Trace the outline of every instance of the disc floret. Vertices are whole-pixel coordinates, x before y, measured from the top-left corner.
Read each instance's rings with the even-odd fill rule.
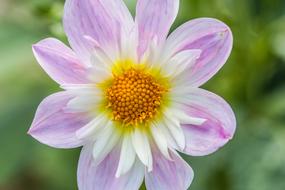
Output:
[[[112,110],[113,118],[115,121],[119,121],[125,124],[130,125],[135,125],[145,123],[154,118],[154,117],[158,112],[162,103],[163,96],[167,90],[164,86],[159,83],[153,76],[140,69],[133,69],[133,68],[123,72],[120,76],[115,76],[111,85],[106,91],[107,99],[108,103],[107,107]]]

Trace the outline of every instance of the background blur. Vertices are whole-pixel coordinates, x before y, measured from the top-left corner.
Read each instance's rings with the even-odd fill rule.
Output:
[[[285,23],[285,0],[181,0],[181,9],[177,20],[173,28],[192,18],[199,17],[215,17],[225,22],[232,28],[235,40],[232,54],[228,62],[218,74],[203,87],[222,96],[232,105],[238,120],[238,127],[234,140],[219,151],[212,155],[204,157],[185,157],[195,171],[195,178],[190,190],[285,190],[285,184]],[[48,36],[52,36],[65,40],[61,24],[61,18],[64,0],[0,0],[0,190],[76,190],[76,172],[79,149],[71,150],[58,150],[42,145],[26,134],[31,123],[37,106],[44,97],[59,90],[58,85],[49,78],[35,61],[31,49],[32,44]],[[134,10],[135,0],[128,0],[129,7]]]

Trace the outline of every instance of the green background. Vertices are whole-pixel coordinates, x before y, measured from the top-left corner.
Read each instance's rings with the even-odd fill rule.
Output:
[[[234,37],[234,48],[229,60],[222,70],[203,87],[216,93],[223,97],[232,105],[238,120],[237,131],[233,140],[220,150],[212,155],[203,157],[184,157],[195,170],[195,178],[190,188],[192,190],[285,190],[285,184],[285,23],[285,0],[181,0],[180,12],[173,29],[189,19],[200,17],[215,17],[227,23],[233,31]],[[32,54],[31,45],[46,37],[52,36],[65,40],[61,24],[62,9],[64,1],[60,0],[0,0],[0,190],[77,190],[76,179],[76,169],[80,149],[68,150],[53,149],[39,143],[26,134],[31,123],[37,106],[44,97],[59,90],[58,85],[49,78],[36,62]],[[134,11],[135,1],[128,0],[129,7]]]

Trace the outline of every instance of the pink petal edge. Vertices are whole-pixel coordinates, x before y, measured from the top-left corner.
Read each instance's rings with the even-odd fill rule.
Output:
[[[34,55],[41,66],[51,78],[60,84],[79,84],[88,83],[87,74],[87,70],[86,66],[79,61],[73,51],[64,44],[58,40],[53,38],[48,38],[39,42],[33,46],[33,51]]]
[[[136,14],[136,18],[135,20],[138,27],[139,39],[138,55],[141,57],[152,42],[153,40],[157,40],[158,45],[164,42],[167,36],[171,26],[173,23],[178,13],[179,5],[179,0],[138,0],[137,3]]]
[[[209,18],[198,18],[190,21],[177,28],[167,39],[164,51],[164,56],[172,56],[182,51],[190,49],[198,49],[202,50],[200,57],[193,66],[186,70],[182,76],[181,74],[182,79],[184,76],[184,85],[186,84],[194,87],[198,87],[206,82],[219,71],[220,68],[224,65],[228,58],[231,52],[233,44],[233,38],[232,33],[230,29],[227,25],[220,21],[215,19]]]
[[[89,36],[95,40],[106,53],[112,54],[116,54],[119,52],[121,45],[121,39],[122,35],[127,36],[123,39],[127,39],[130,31],[134,26],[134,22],[132,17],[130,13],[123,0],[67,0],[65,4],[63,20],[64,28],[71,46],[81,60],[87,63],[90,63],[90,59],[93,51],[94,51],[94,47],[87,42],[84,36]]]
[[[45,98],[38,107],[32,124],[27,134],[29,134],[42,143],[56,148],[73,148],[81,146],[86,143],[76,137],[76,131],[82,127],[90,121],[87,114],[81,113],[65,113],[64,109],[66,105],[74,96],[66,92],[59,92]]]
[[[187,97],[188,101],[183,103],[183,109],[189,116],[207,119],[207,121],[200,126],[190,125],[182,125],[183,130],[186,138],[186,148],[184,149],[184,153],[194,156],[202,156],[210,154],[214,152],[227,143],[231,139],[232,139],[236,129],[236,119],[233,111],[227,102],[223,99],[215,94],[208,91],[196,88],[198,89],[193,89],[184,96]]]
[[[146,172],[145,177],[145,183],[148,190],[184,190],[188,189],[191,184],[194,177],[194,173],[191,167],[182,159],[178,153],[171,151],[170,152],[170,156],[171,154],[172,161],[164,157],[159,151],[155,151],[153,158],[154,160],[153,166],[153,170],[150,172]]]
[[[93,160],[92,151],[93,145],[85,145],[82,150],[81,153],[78,166],[77,178],[78,180],[78,186],[79,190],[92,190],[96,189],[105,190],[138,190],[143,182],[144,174],[144,167],[142,163],[137,160],[129,172],[117,178],[115,176],[119,161],[120,155],[120,150],[119,146],[115,147],[105,158],[98,166],[93,165]]]

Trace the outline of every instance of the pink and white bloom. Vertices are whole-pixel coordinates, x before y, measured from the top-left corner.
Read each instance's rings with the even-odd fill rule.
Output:
[[[80,190],[138,190],[144,179],[147,190],[185,190],[190,186],[194,175],[192,169],[180,156],[177,151],[193,156],[203,156],[214,152],[228,142],[235,132],[236,122],[234,114],[230,106],[220,97],[199,87],[210,79],[223,66],[231,52],[233,39],[229,27],[217,19],[205,18],[195,19],[184,24],[168,36],[169,30],[177,15],[179,6],[179,0],[138,0],[135,20],[130,14],[123,0],[67,0],[65,4],[63,23],[71,48],[56,39],[50,38],[41,41],[33,46],[33,52],[38,62],[51,78],[57,82],[63,90],[48,97],[40,104],[31,127],[28,133],[40,142],[56,148],[73,148],[83,146],[78,167],[78,186]]]

